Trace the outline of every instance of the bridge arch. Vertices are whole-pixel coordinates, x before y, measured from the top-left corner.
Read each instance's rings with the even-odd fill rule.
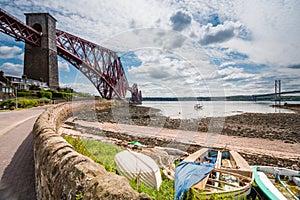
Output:
[[[71,63],[89,79],[97,89],[102,97],[109,99],[113,97],[117,97],[121,99],[125,99],[126,91],[130,90],[133,94],[137,103],[142,102],[141,92],[135,89],[133,91],[128,85],[127,79],[120,60],[115,52],[83,39],[56,29],[56,19],[47,13],[26,13],[26,25],[17,19],[10,15],[0,8],[0,31],[26,43],[25,47],[24,68],[24,75],[31,79],[40,80],[42,79],[47,82],[49,87],[56,88],[58,85],[58,68],[57,55],[59,55]]]
[[[43,31],[41,24],[37,23],[36,23],[31,27],[33,28],[37,31],[42,33]]]

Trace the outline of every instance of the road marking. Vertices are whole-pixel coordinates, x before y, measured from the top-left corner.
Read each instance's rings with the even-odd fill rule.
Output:
[[[33,118],[37,117],[42,113],[38,114],[37,114],[29,117],[17,122],[18,123],[16,123],[12,125],[7,127],[0,131],[0,137],[5,134],[12,130],[21,124]]]

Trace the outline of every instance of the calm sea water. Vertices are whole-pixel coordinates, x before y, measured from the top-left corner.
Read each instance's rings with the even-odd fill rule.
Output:
[[[285,109],[270,107],[275,103],[268,101],[257,102],[249,101],[203,101],[199,102],[195,101],[146,101],[141,105],[160,109],[163,115],[168,116],[172,118],[176,118],[187,119],[192,118],[215,117],[220,117],[233,115],[240,114],[248,112],[249,113],[293,113],[292,111]],[[194,107],[197,103],[203,106],[202,109],[196,110]],[[300,102],[288,102],[291,103],[300,103]]]

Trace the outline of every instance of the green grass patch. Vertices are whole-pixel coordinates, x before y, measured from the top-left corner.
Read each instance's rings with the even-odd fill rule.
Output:
[[[116,166],[114,160],[115,155],[120,152],[124,150],[118,146],[112,144],[99,142],[98,141],[90,140],[83,140],[83,142],[88,151],[94,156],[96,160],[95,161],[105,167],[106,170],[110,172],[115,172],[116,174]]]
[[[132,188],[133,188],[140,193],[145,193],[149,195],[152,199],[159,200],[173,200],[174,198],[174,181],[172,181],[164,177],[161,185],[158,191],[153,188],[149,187],[142,183],[137,181],[137,180],[130,181],[130,184]]]
[[[96,159],[93,155],[93,154],[89,152],[89,151],[86,147],[83,141],[79,138],[72,137],[70,136],[63,136],[64,139],[75,148],[76,151],[81,154],[91,158],[92,160],[96,161]]]
[[[68,136],[64,136],[67,142],[71,144],[75,149],[75,150],[83,155],[87,156],[94,160],[96,162],[102,165],[107,171],[116,173],[116,166],[114,160],[115,155],[120,152],[124,150],[118,146],[112,144],[99,142],[97,141],[84,139],[76,138]]]
[[[68,136],[64,136],[67,142],[71,144],[75,149],[78,152],[93,159],[96,162],[100,163],[107,171],[116,173],[116,166],[114,160],[115,155],[120,152],[124,150],[120,147],[112,144],[99,142],[98,141],[76,138]],[[145,193],[149,195],[152,199],[163,200],[174,200],[174,182],[164,177],[163,176],[163,181],[160,187],[160,190],[158,191],[150,187],[148,187],[141,183],[136,180],[131,181],[130,184],[134,189],[141,193]]]
[[[17,104],[17,108],[29,108],[36,107],[40,105],[50,104],[50,99],[43,97],[45,98],[39,98],[33,99],[29,98],[25,97],[27,98],[19,97],[21,98],[14,98],[5,100],[0,102],[0,109],[8,110],[8,109],[12,110],[16,109],[16,102]]]

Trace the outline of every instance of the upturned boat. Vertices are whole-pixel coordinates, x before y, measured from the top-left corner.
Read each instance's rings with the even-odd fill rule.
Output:
[[[235,151],[225,150],[212,150],[208,148],[203,148],[185,158],[176,168],[175,173],[175,199],[228,199],[237,199],[246,197],[250,192],[254,177],[252,169],[243,157]]]
[[[138,181],[143,183],[148,186],[158,190],[162,182],[162,178],[161,176],[160,169],[154,160],[150,157],[141,153],[135,152],[130,150],[126,150],[116,154],[115,158],[115,162],[118,173],[124,176],[129,180],[131,181],[136,179]]]
[[[300,171],[293,170],[285,168],[269,166],[252,166],[254,173],[254,179],[255,183],[260,190],[259,194],[262,198],[266,198],[272,200],[281,200],[292,199],[299,200],[300,196],[300,182],[299,184]]]

